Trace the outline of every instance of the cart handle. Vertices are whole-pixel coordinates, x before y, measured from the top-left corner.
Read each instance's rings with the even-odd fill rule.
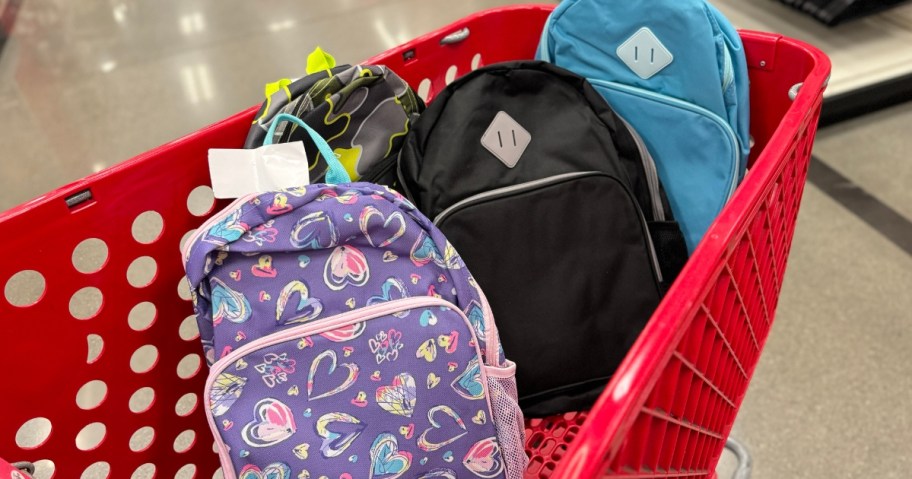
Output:
[[[726,441],[725,448],[731,451],[735,456],[738,461],[738,465],[731,479],[750,479],[752,472],[752,458],[749,451],[746,446],[739,441],[730,436]]]
[[[334,184],[351,183],[352,181],[348,173],[340,162],[328,143],[322,138],[320,134],[313,129],[302,120],[292,115],[285,113],[279,113],[273,120],[267,132],[264,142],[264,146],[273,144],[273,140],[276,128],[278,124],[284,121],[289,121],[303,128],[309,135],[314,142],[327,163],[328,167],[325,177],[327,183]]]

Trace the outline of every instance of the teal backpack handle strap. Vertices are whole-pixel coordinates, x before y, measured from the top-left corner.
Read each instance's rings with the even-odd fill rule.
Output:
[[[273,139],[277,125],[284,121],[289,121],[303,128],[309,135],[314,142],[327,163],[328,167],[325,177],[327,183],[334,184],[351,183],[351,179],[348,173],[339,161],[331,148],[318,132],[313,129],[302,120],[292,115],[285,113],[279,113],[272,121],[265,138],[264,142],[264,146],[273,144]]]

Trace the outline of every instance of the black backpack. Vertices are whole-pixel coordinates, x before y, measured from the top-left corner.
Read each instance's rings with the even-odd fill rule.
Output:
[[[447,86],[414,124],[398,157],[400,182],[408,198],[446,234],[488,296],[506,353],[517,362],[520,404],[527,415],[538,416],[588,408],[597,397],[658,304],[665,289],[686,260],[686,250],[645,145],[583,77],[547,63],[527,61],[496,64],[475,71]]]

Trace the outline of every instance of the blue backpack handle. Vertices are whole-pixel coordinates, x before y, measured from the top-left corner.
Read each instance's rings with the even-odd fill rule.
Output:
[[[273,139],[277,125],[284,121],[289,121],[303,128],[309,135],[316,145],[318,149],[323,156],[328,166],[325,178],[326,183],[335,184],[351,183],[351,179],[348,173],[343,166],[338,160],[332,149],[319,133],[314,130],[302,120],[292,115],[285,113],[279,113],[272,121],[265,138],[264,142],[264,146],[273,144]]]

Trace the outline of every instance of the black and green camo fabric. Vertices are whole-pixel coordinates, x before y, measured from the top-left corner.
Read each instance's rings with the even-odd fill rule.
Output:
[[[280,113],[288,113],[302,119],[325,138],[354,181],[362,180],[396,187],[395,162],[404,138],[411,124],[424,109],[424,103],[404,80],[385,66],[373,65],[346,65],[304,76],[272,95],[257,114],[246,141],[245,148],[256,148],[262,145],[273,118]],[[327,167],[309,136],[295,124],[285,123],[276,126],[274,143],[303,141],[308,154],[311,182],[320,182],[325,175]]]

